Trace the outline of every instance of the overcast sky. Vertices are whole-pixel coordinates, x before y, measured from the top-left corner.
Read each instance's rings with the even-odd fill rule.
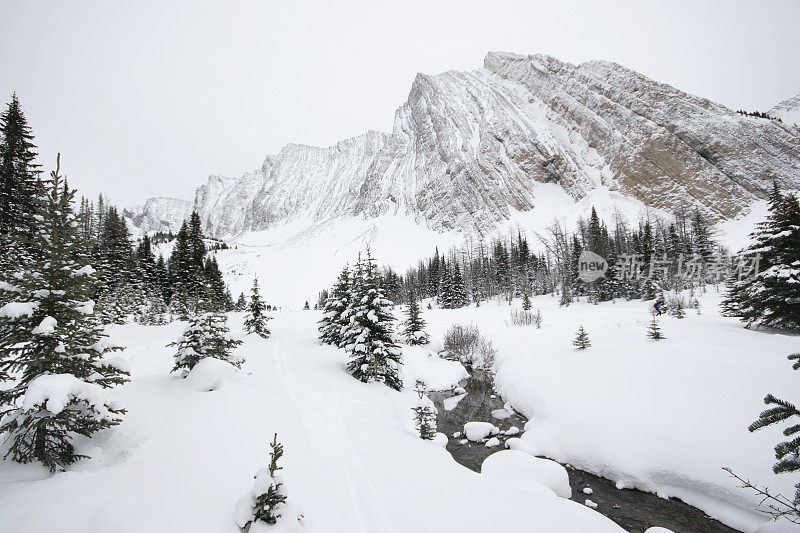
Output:
[[[210,174],[237,176],[260,165],[265,155],[290,142],[324,146],[371,129],[390,132],[395,109],[405,101],[416,72],[479,69],[487,50],[550,54],[573,63],[597,58],[611,60],[677,87],[737,109],[767,110],[780,101],[800,93],[800,1],[569,1],[435,0],[281,2],[209,1],[152,1],[120,2],[0,0],[0,96],[4,105],[16,90],[34,132],[42,164],[51,169],[58,151],[71,184],[90,197],[104,190],[117,204],[130,205],[155,195],[193,198],[194,190]]]

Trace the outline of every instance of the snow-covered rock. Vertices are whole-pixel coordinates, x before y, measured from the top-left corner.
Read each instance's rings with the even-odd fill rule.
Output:
[[[566,469],[561,465],[553,461],[532,456],[522,451],[510,450],[505,450],[493,454],[486,458],[481,467],[481,474],[510,480],[519,479],[532,479],[551,489],[557,495],[564,498],[570,498],[572,494]]]
[[[490,423],[473,421],[474,422],[467,422],[464,426],[464,434],[468,440],[475,442],[479,441],[493,435],[497,435],[500,431],[497,427]]]

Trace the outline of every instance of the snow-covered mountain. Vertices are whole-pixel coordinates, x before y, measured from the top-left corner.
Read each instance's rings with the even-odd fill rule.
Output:
[[[768,111],[768,115],[779,118],[785,123],[800,126],[800,93],[798,95],[783,101]]]
[[[159,231],[167,232],[171,231],[176,232],[184,220],[192,213],[192,203],[188,201],[169,197],[155,197],[149,199],[143,204],[124,209],[122,214],[128,223],[129,227],[136,228],[143,233],[147,233]]]
[[[800,132],[786,123],[740,115],[721,105],[652,80],[612,62],[596,61],[573,65],[548,56],[489,53],[481,70],[416,76],[406,103],[397,109],[392,134],[372,131],[325,148],[291,144],[265,159],[261,167],[236,179],[212,176],[196,192],[194,204],[210,233],[221,237],[265,229],[300,219],[314,223],[347,216],[370,217],[399,214],[435,230],[486,235],[518,213],[542,209],[537,185],[554,182],[577,202],[599,189],[665,210],[697,206],[715,219],[731,219],[744,212],[755,199],[764,198],[774,178],[787,189],[800,189]],[[146,221],[168,219],[154,212]]]

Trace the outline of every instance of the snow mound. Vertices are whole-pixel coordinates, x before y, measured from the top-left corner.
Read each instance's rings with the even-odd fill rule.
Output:
[[[198,362],[185,378],[188,385],[194,390],[204,392],[217,390],[224,386],[236,373],[236,368],[228,362],[211,357],[207,357]]]
[[[433,442],[444,448],[447,445],[448,441],[448,436],[442,433],[436,433],[436,434],[433,439]]]
[[[524,452],[516,450],[505,450],[493,454],[484,460],[480,472],[485,475],[502,478],[506,480],[534,480],[551,489],[557,495],[564,498],[570,498],[572,494],[566,469],[561,465],[553,461],[532,456]]]
[[[403,346],[403,377],[405,383],[414,383],[418,380],[423,382],[428,390],[435,391],[451,389],[468,376],[466,369],[459,362],[446,360],[436,355],[430,353],[429,349],[419,346]]]
[[[671,530],[663,527],[661,527],[655,526],[657,527],[652,527],[647,529],[644,533],[675,533]]]
[[[467,439],[471,441],[476,442],[488,437],[491,435],[496,435],[500,432],[499,428],[488,422],[469,422],[464,425],[464,433]]]
[[[488,448],[490,448],[498,446],[502,443],[501,442],[497,437],[492,437],[486,441],[485,446]]]

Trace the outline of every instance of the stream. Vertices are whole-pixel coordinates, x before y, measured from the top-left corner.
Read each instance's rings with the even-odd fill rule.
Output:
[[[676,533],[737,533],[737,531],[709,517],[701,511],[676,498],[664,499],[654,494],[633,489],[617,489],[613,481],[564,465],[567,469],[572,493],[572,500],[584,504],[585,499],[590,499],[597,504],[597,511],[611,519],[627,531],[635,533],[641,533],[650,527],[658,526],[667,528]],[[453,391],[428,392],[438,411],[437,420],[438,431],[448,435],[447,450],[458,463],[476,472],[480,472],[483,460],[491,454],[505,449],[504,444],[489,449],[481,442],[462,442],[465,437],[453,438],[454,432],[463,432],[464,423],[472,421],[490,422],[504,431],[513,426],[523,430],[526,420],[522,415],[504,409],[504,402],[493,388],[493,379],[491,374],[475,369],[468,378],[459,384],[466,391],[459,400]],[[589,496],[582,491],[589,486],[593,492]],[[508,437],[498,435],[503,443]]]

